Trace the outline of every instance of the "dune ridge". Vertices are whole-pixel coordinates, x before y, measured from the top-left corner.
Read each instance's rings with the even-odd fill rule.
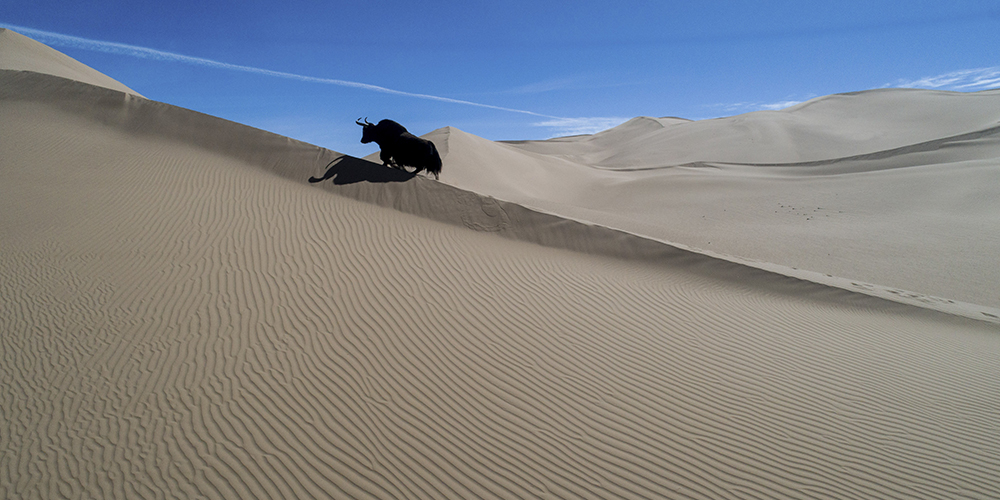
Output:
[[[140,95],[130,88],[100,72],[91,68],[68,56],[30,38],[8,29],[0,28],[0,68],[7,70],[18,70],[31,71],[58,76],[124,92],[135,95]]]
[[[651,237],[646,231],[631,232],[630,224],[620,224],[621,219],[611,219],[610,227],[594,224],[594,220],[604,220],[599,213],[556,205],[530,208],[417,177],[409,182],[375,183],[359,182],[343,185],[327,182],[323,187],[339,194],[450,224],[494,232],[506,237],[554,247],[621,258],[651,260],[675,259],[690,260],[708,259],[711,264],[701,266],[721,279],[741,280],[749,272],[761,287],[770,282],[779,288],[792,277],[906,304],[979,320],[998,322],[1000,309],[916,292],[713,252]],[[301,182],[305,172],[319,172],[315,170],[303,170],[307,165],[324,166],[341,157],[352,164],[356,159],[215,117],[153,101],[24,72],[6,74],[10,98],[45,101],[115,126],[125,127],[132,133],[179,141],[227,155],[287,178]],[[444,157],[449,158],[449,139],[454,133],[458,151],[482,150],[481,156],[450,158],[451,163],[498,162],[493,143],[452,128],[445,128],[426,135],[438,144]],[[505,159],[511,165],[527,169],[536,168],[537,164],[524,160],[516,150]],[[574,166],[558,160],[552,160],[569,175]],[[376,165],[365,163],[351,166],[354,171],[372,169]],[[541,193],[552,186],[537,183]],[[495,192],[502,183],[498,180],[491,187]],[[975,134],[966,134],[965,139],[974,138]]]
[[[0,71],[0,333],[0,496],[32,498],[151,497],[178,498],[841,498],[997,497],[1000,445],[993,417],[1000,409],[1000,338],[996,325],[932,312],[766,272],[603,228],[552,216],[422,178],[402,182],[358,180],[382,168],[327,150],[194,112],[65,79],[25,71]],[[322,184],[307,182],[338,156],[343,169]],[[448,144],[451,167],[461,156],[461,139]]]
[[[598,147],[580,159],[580,163],[611,168],[636,168],[701,162],[751,164],[801,163],[860,156],[995,127],[1000,119],[1000,89],[970,93],[909,89],[877,89],[866,91],[823,96],[779,111],[760,111],[729,117],[695,121],[670,120],[641,117],[577,143],[592,142]],[[641,126],[654,121],[658,126]],[[541,151],[541,145],[535,144],[535,151]]]
[[[993,229],[1000,214],[1000,198],[997,193],[1000,151],[996,125],[1000,122],[1000,91],[961,93],[892,89],[822,97],[782,111],[768,111],[698,122],[640,118],[596,135],[544,141],[490,142],[450,127],[427,135],[450,142],[442,182],[539,210],[740,261],[764,263],[910,293],[999,308],[1000,300],[994,283],[1000,282],[1000,266],[984,265],[983,256],[1000,254],[1000,240]]]

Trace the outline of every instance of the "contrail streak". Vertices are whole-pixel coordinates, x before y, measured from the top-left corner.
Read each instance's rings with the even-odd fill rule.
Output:
[[[498,110],[554,119],[563,118],[528,111],[438,96],[401,91],[364,83],[343,80],[315,77],[228,63],[132,45],[84,38],[8,24],[0,22],[0,28],[6,28],[36,39],[38,41],[51,45],[130,56],[139,58],[182,63],[270,76],[301,81],[334,85],[355,88],[383,93]]]

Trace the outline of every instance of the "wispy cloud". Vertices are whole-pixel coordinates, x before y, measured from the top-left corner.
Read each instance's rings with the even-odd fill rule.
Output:
[[[571,118],[554,116],[530,111],[425,94],[401,91],[370,84],[345,80],[316,77],[235,64],[127,44],[90,39],[8,24],[0,22],[0,28],[7,28],[25,35],[48,45],[115,54],[138,58],[187,64],[308,82],[341,86],[389,94],[485,108],[534,116],[549,119],[544,121],[533,123],[534,126],[551,128],[554,136],[574,135],[595,133],[623,123],[628,118],[608,117],[591,117]],[[523,89],[528,92],[535,91],[555,90],[571,80],[555,80]]]
[[[383,93],[498,110],[560,120],[564,118],[523,110],[425,94],[401,91],[370,84],[344,80],[315,77],[229,63],[163,51],[145,47],[106,41],[95,40],[8,24],[0,22],[0,27],[9,29],[33,38],[49,45],[116,54],[139,58],[181,63],[256,74],[315,83],[326,84],[348,87]]]
[[[804,101],[796,100],[785,100],[787,101],[782,101],[771,103],[760,104],[759,107],[760,110],[779,110],[783,109],[799,104]]]
[[[564,136],[588,134],[596,133],[614,127],[623,123],[629,118],[613,117],[583,117],[581,118],[556,118],[541,122],[534,123],[533,126],[548,127],[553,128],[553,136]]]
[[[934,76],[925,77],[915,80],[902,80],[884,85],[888,87],[954,90],[960,91],[965,90],[983,90],[1000,87],[1000,66],[955,71]]]
[[[784,109],[804,102],[813,96],[800,100],[793,100],[791,99],[773,102],[765,102],[757,101],[751,102],[723,103],[708,105],[707,107],[726,113],[734,114],[751,112],[755,111],[770,110],[774,111]]]

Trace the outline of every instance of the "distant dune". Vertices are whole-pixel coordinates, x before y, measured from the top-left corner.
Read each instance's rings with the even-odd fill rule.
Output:
[[[843,278],[841,287],[856,282],[906,295],[931,296],[1000,308],[1000,267],[985,256],[1000,255],[1000,90],[969,93],[892,89],[821,97],[781,111],[763,111],[727,118],[692,122],[675,119],[638,118],[596,135],[553,140],[493,143],[451,128],[429,134],[449,143],[442,182],[552,213],[620,229],[655,239],[733,257]]]
[[[139,96],[120,83],[7,30],[0,39],[0,498],[1000,498],[1000,333],[997,291],[997,94],[880,91],[816,99],[792,109],[703,122],[641,117],[598,135],[500,144],[448,127],[427,134],[445,158],[440,182]]]

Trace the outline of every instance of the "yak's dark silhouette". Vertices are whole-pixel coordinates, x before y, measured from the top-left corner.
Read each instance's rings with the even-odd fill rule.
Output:
[[[407,166],[416,168],[414,174],[424,170],[438,178],[442,167],[442,161],[436,147],[432,142],[409,133],[403,126],[394,121],[385,119],[376,124],[369,123],[366,117],[363,124],[359,118],[356,123],[363,127],[362,143],[367,144],[373,142],[377,143],[381,149],[380,158],[386,166],[403,170]]]

